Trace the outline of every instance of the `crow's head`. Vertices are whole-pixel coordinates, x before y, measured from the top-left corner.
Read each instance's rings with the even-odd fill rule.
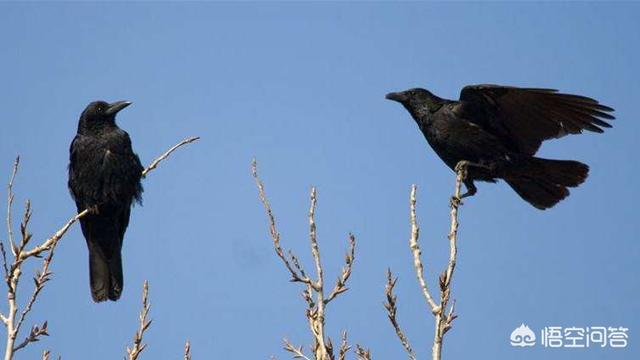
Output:
[[[389,93],[384,97],[390,100],[396,101],[403,105],[409,112],[415,121],[419,124],[427,119],[434,113],[439,110],[446,101],[434,95],[427,90],[420,88],[414,88],[408,90],[391,93]]]
[[[120,101],[109,103],[102,101],[94,101],[89,104],[81,114],[79,124],[79,131],[90,131],[94,129],[101,129],[115,124],[115,117],[118,112],[131,104],[129,101]]]
[[[396,101],[402,104],[406,107],[419,107],[428,106],[436,102],[439,98],[427,90],[422,88],[414,88],[405,91],[388,93],[384,98],[391,100]]]

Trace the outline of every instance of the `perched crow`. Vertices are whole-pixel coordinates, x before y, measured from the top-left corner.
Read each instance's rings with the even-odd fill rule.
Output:
[[[538,209],[550,208],[569,195],[568,187],[576,187],[588,177],[588,165],[576,161],[564,160],[551,160],[533,157],[544,140],[580,133],[584,130],[602,133],[601,127],[608,128],[612,126],[602,119],[612,120],[612,108],[600,104],[594,99],[576,95],[563,94],[551,89],[523,88],[493,85],[473,85],[463,88],[458,101],[442,99],[424,89],[418,88],[387,94],[385,98],[401,103],[411,114],[430,145],[441,159],[453,170],[461,159],[471,162],[465,184],[467,191],[463,196],[470,196],[476,193],[475,180],[493,182],[503,178],[520,197]]]
[[[80,220],[82,231],[88,245],[89,257],[90,283],[93,301],[99,302],[107,300],[118,301],[123,289],[123,280],[121,250],[124,234],[129,223],[130,209],[134,200],[140,203],[143,189],[141,183],[143,167],[137,155],[133,152],[129,135],[115,124],[115,117],[118,112],[132,103],[125,100],[109,104],[103,101],[97,101],[89,104],[80,116],[77,133],[70,146],[70,157],[68,186],[79,212],[89,208],[91,212]]]

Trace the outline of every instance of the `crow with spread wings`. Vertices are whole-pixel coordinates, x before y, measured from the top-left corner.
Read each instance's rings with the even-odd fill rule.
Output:
[[[464,182],[467,190],[463,197],[474,195],[477,190],[473,181],[495,182],[499,179],[504,179],[520,197],[538,209],[550,208],[569,195],[568,187],[577,187],[588,177],[589,166],[578,161],[541,159],[534,156],[543,141],[571,134],[579,134],[584,130],[601,133],[612,125],[603,120],[613,120],[614,116],[608,114],[614,110],[589,97],[559,93],[553,89],[522,88],[493,85],[474,85],[463,88],[458,101],[443,99],[424,89],[418,88],[386,94],[386,98],[400,103],[407,109],[438,156],[452,169],[463,159],[470,163],[467,176]]]

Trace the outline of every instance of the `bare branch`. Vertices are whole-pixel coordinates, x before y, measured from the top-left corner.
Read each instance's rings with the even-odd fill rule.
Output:
[[[49,270],[49,266],[52,260],[54,254],[53,250],[48,253],[48,255],[43,262],[42,269],[38,272],[34,278],[34,289],[30,299],[22,312],[15,328],[18,333],[27,315],[31,310],[33,305],[36,301],[40,293],[44,287],[46,282],[50,280],[51,273]]]
[[[182,146],[196,141],[200,139],[200,137],[197,136],[193,137],[188,137],[172,147],[160,156],[153,161],[148,167],[143,170],[142,175],[144,177],[153,170],[157,168],[158,164],[169,156],[173,152]]]
[[[317,280],[316,278],[314,289],[316,293],[316,302],[317,306],[309,317],[312,332],[314,336],[316,344],[315,358],[318,360],[324,360],[328,357],[329,347],[325,341],[324,325],[325,315],[324,280],[323,269],[321,263],[319,246],[317,240],[317,231],[315,221],[315,211],[317,203],[317,192],[315,187],[312,187],[310,195],[309,224],[309,236],[311,247],[311,252],[316,268]]]
[[[146,347],[146,344],[143,344],[143,338],[144,334],[151,324],[152,320],[146,320],[150,309],[150,304],[148,300],[148,281],[145,280],[143,287],[143,291],[142,300],[143,307],[140,313],[139,318],[140,322],[139,327],[134,337],[133,347],[131,349],[127,347],[128,360],[136,360]]]
[[[409,360],[415,360],[416,358],[415,354],[407,338],[401,329],[396,317],[397,313],[397,306],[396,304],[397,296],[394,295],[393,290],[397,280],[397,278],[394,279],[389,268],[387,271],[387,282],[385,290],[387,301],[384,305],[387,311],[389,319],[391,323],[395,330],[396,334],[408,355]]]
[[[252,162],[252,173],[259,191],[259,197],[263,205],[269,221],[270,233],[274,244],[274,248],[277,255],[282,261],[285,266],[290,273],[292,277],[291,281],[296,282],[301,282],[307,284],[312,284],[312,281],[305,274],[301,273],[300,274],[294,269],[289,261],[284,254],[280,244],[280,235],[277,229],[275,219],[270,204],[265,194],[264,185],[260,179],[257,172],[257,163],[255,159]],[[290,254],[293,262],[298,269],[302,269],[297,259],[290,250]]]
[[[310,193],[310,206],[308,215],[309,223],[309,237],[317,278],[313,280],[307,276],[299,259],[290,251],[289,255],[290,261],[286,257],[280,245],[280,235],[277,230],[274,216],[264,190],[264,186],[257,173],[257,163],[253,159],[252,166],[252,171],[259,193],[259,197],[265,209],[269,222],[271,235],[276,253],[292,276],[292,281],[302,282],[306,285],[302,295],[307,304],[306,315],[311,332],[313,336],[314,342],[311,348],[314,360],[335,360],[334,348],[330,338],[325,336],[325,317],[326,305],[338,296],[348,290],[346,284],[351,274],[355,255],[356,238],[351,233],[349,237],[349,249],[345,257],[345,265],[332,291],[325,298],[324,279],[324,272],[321,261],[320,249],[317,238],[317,229],[315,219],[315,214],[317,202],[317,190],[313,186]],[[294,358],[309,359],[304,353],[302,346],[296,347],[286,340],[284,349],[293,354]],[[344,331],[338,351],[338,359],[343,360],[350,347],[347,342],[346,333]]]
[[[358,344],[356,346],[356,355],[358,360],[371,360],[371,354],[369,349],[365,349]]]
[[[414,266],[416,271],[416,275],[424,296],[431,310],[435,314],[438,310],[438,306],[435,302],[430,292],[424,277],[424,267],[421,258],[421,250],[418,242],[419,238],[420,229],[417,223],[416,210],[416,193],[417,189],[416,185],[412,185],[410,197],[410,214],[411,234],[409,242],[414,261]]]
[[[16,175],[18,171],[20,160],[19,156],[15,159],[9,183],[8,184],[7,216],[6,220],[7,228],[9,245],[15,258],[17,252],[17,247],[15,243],[13,232],[12,215],[12,207],[14,198],[13,187],[14,182]]]
[[[353,234],[349,234],[349,249],[345,256],[345,265],[342,269],[341,276],[337,279],[336,284],[331,292],[325,301],[325,303],[328,303],[340,294],[348,290],[346,284],[351,275],[352,267],[355,257],[355,244],[356,246],[355,238]]]
[[[323,287],[323,282],[324,278],[323,273],[323,269],[321,264],[319,247],[317,240],[317,230],[315,222],[315,211],[317,204],[317,192],[315,187],[312,186],[310,196],[310,206],[308,218],[309,218],[309,235],[311,247],[312,256],[315,264],[317,277],[316,284],[316,288],[319,289]]]
[[[423,294],[435,318],[435,329],[432,350],[432,360],[441,360],[442,345],[443,339],[447,331],[451,329],[453,320],[457,319],[454,300],[447,312],[447,308],[451,295],[451,283],[457,260],[457,246],[458,212],[459,206],[462,205],[461,198],[461,187],[467,174],[468,161],[461,161],[455,166],[456,178],[454,193],[450,202],[450,210],[451,224],[448,236],[450,248],[448,264],[446,268],[439,277],[440,303],[437,305],[424,278],[424,268],[421,258],[421,252],[419,244],[419,228],[416,215],[416,196],[417,186],[412,184],[410,196],[410,219],[411,229],[410,246],[417,278]],[[387,284],[385,292],[387,299],[385,305],[388,315],[397,335],[411,360],[415,360],[415,355],[406,337],[398,324],[396,316],[397,310],[396,297],[392,292],[396,282],[389,271],[387,275]]]
[[[4,273],[4,277],[5,281],[8,281],[9,277],[9,272],[7,256],[4,246],[4,245],[1,241],[0,243],[0,252],[2,256],[3,268]]]
[[[44,336],[48,336],[48,328],[47,330],[48,323],[45,321],[41,327],[36,326],[38,325],[33,326],[28,336],[19,344],[13,348],[13,353],[15,353],[19,350],[25,347],[30,343],[39,341],[39,337]]]
[[[444,313],[450,298],[451,288],[451,283],[457,260],[457,241],[458,219],[458,208],[462,205],[461,198],[461,187],[467,175],[467,168],[469,164],[467,161],[461,161],[455,166],[456,178],[454,193],[450,202],[450,216],[451,220],[450,229],[448,236],[450,248],[449,261],[446,269],[440,276],[440,291],[441,295],[440,310],[436,315],[436,329],[434,337],[434,342],[432,354],[433,358],[439,360],[441,356],[443,338],[446,332],[452,327],[452,322],[458,317],[455,313],[455,301],[452,305],[447,314]]]
[[[62,238],[73,224],[78,221],[89,213],[91,211],[89,209],[85,209],[68,220],[66,224],[65,224],[49,238],[46,241],[30,250],[21,252],[19,255],[18,261],[21,262],[30,257],[35,256],[39,256],[42,252],[53,249],[57,245],[58,241]]]
[[[190,345],[190,343],[188,339],[185,344],[184,355],[184,360],[191,360]]]
[[[302,278],[308,278],[304,269],[301,263],[297,257],[292,251],[293,250],[289,250],[288,253],[290,259],[293,264],[297,270],[301,275]]]
[[[284,339],[285,347],[284,345],[284,350],[285,350],[292,353],[293,354],[293,358],[297,358],[307,360],[312,360],[304,354],[303,347],[303,346],[296,347],[292,344],[290,343],[288,339]]]
[[[25,208],[22,220],[20,224],[20,229],[21,239],[20,244],[18,247],[18,253],[21,253],[32,238],[32,234],[28,230],[28,226],[32,215],[31,204],[28,199],[25,203]]]
[[[346,356],[347,352],[352,348],[348,345],[347,336],[347,332],[345,329],[342,333],[341,342],[338,355],[338,360],[346,360]]]

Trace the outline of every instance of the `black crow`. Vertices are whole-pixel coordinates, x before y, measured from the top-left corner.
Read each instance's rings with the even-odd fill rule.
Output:
[[[89,104],[80,116],[77,133],[70,146],[70,157],[68,185],[79,212],[88,208],[93,211],[80,220],[82,232],[86,240],[89,254],[90,286],[93,300],[99,302],[107,300],[118,301],[123,289],[123,279],[121,253],[124,235],[129,222],[131,206],[135,200],[140,204],[143,190],[141,182],[143,167],[138,157],[133,151],[129,134],[116,125],[115,118],[118,112],[131,104],[127,101],[120,101],[109,104],[103,101],[97,101]]]
[[[551,160],[534,157],[542,142],[549,139],[580,133],[584,130],[601,133],[612,125],[602,120],[612,120],[612,108],[600,104],[594,99],[577,95],[563,94],[551,89],[522,88],[494,85],[474,85],[463,87],[458,101],[443,99],[424,89],[418,88],[387,94],[385,98],[401,103],[409,112],[418,125],[427,141],[441,159],[453,170],[461,159],[471,162],[465,184],[467,191],[463,196],[470,196],[476,193],[475,180],[493,182],[503,178],[520,197],[538,209],[550,208],[569,195],[568,187],[576,187],[587,178],[589,167],[581,162],[566,160]]]

